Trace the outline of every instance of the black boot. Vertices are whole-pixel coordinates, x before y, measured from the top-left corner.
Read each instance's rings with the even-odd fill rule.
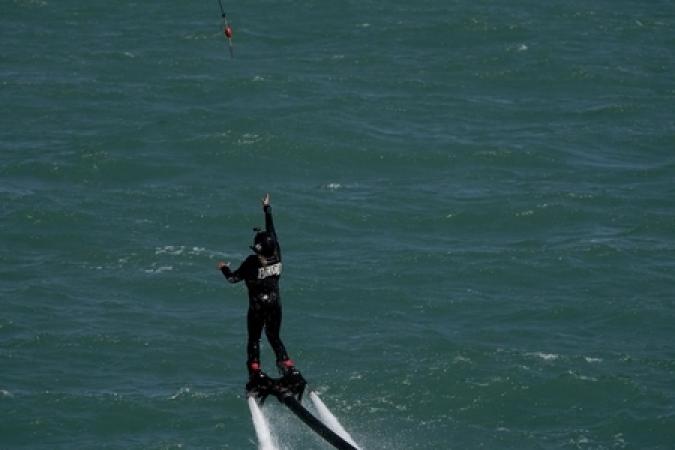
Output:
[[[279,371],[282,376],[288,375],[292,373],[297,372],[297,370],[294,363],[291,359],[286,359],[284,360],[278,360],[276,364]]]

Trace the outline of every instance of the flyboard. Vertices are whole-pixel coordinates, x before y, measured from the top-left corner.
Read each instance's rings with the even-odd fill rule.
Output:
[[[359,450],[357,446],[349,442],[337,433],[321,420],[315,416],[302,405],[302,397],[307,385],[306,381],[297,369],[293,368],[279,378],[269,377],[265,372],[261,371],[246,384],[247,396],[256,400],[258,404],[262,406],[266,399],[271,395],[275,397],[316,433],[338,450]],[[312,401],[317,403],[318,396],[312,392]]]

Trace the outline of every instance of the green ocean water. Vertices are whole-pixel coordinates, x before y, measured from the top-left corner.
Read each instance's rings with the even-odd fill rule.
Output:
[[[238,263],[247,256],[253,227],[263,225],[259,198],[270,191],[284,256],[282,338],[305,376],[363,449],[667,449],[675,447],[675,33],[675,4],[667,1],[476,1],[223,2],[234,27],[234,60],[227,51],[217,2],[77,2],[70,0],[4,0],[0,12],[0,449],[256,449],[258,444],[244,396],[246,288],[227,284],[215,267],[219,260]],[[317,449],[328,447],[278,404],[264,406],[282,449]],[[271,371],[273,357],[265,342],[262,365]]]

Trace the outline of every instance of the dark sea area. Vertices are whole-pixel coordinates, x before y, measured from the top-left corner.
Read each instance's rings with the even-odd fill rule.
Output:
[[[249,253],[254,227],[265,225],[259,200],[269,191],[284,259],[281,293],[285,313],[281,338],[307,380],[363,449],[675,449],[675,3],[671,1],[439,1],[222,1],[235,33],[231,58],[217,1],[186,2],[2,0],[0,8],[0,449],[258,449],[246,395],[246,286],[229,284],[216,268],[219,261],[241,262]],[[325,449],[329,446],[273,399],[263,407],[280,449]],[[263,341],[263,368],[273,373],[274,355]]]

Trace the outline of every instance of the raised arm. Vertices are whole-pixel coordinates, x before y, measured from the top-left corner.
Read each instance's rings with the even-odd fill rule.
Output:
[[[279,259],[281,259],[281,254],[280,247],[274,224],[271,210],[270,197],[268,192],[262,200],[263,208],[265,216],[265,228],[267,232],[273,236],[276,243],[276,249]]]
[[[276,232],[274,226],[271,210],[270,196],[268,192],[262,200],[265,217],[265,227],[267,232],[273,235],[275,239],[277,239]]]

